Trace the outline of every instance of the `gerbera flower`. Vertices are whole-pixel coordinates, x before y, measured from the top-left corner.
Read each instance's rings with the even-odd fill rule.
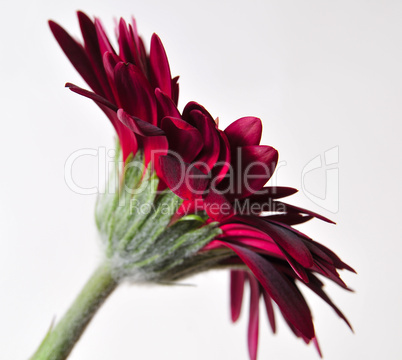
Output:
[[[333,308],[340,317],[350,326],[346,318],[325,293],[319,275],[328,278],[347,290],[337,271],[341,269],[354,270],[343,262],[330,250],[292,227],[315,217],[327,222],[331,221],[315,213],[284,203],[278,199],[292,195],[298,190],[286,187],[265,186],[274,172],[278,159],[278,153],[274,148],[260,144],[262,124],[260,119],[253,117],[239,118],[223,131],[218,128],[218,124],[204,107],[194,102],[187,104],[181,113],[178,109],[178,78],[172,78],[165,50],[158,36],[152,35],[150,54],[146,52],[134,20],[128,26],[122,18],[116,28],[119,51],[114,50],[99,20],[93,21],[81,12],[77,12],[84,41],[83,45],[72,38],[63,28],[50,20],[50,28],[68,58],[93,91],[86,90],[69,83],[67,85],[72,91],[91,99],[103,110],[116,130],[125,166],[111,174],[116,177],[116,192],[99,198],[96,214],[97,224],[105,246],[105,264],[102,268],[102,274],[107,273],[108,295],[120,281],[170,283],[212,268],[231,268],[231,315],[234,322],[240,315],[245,283],[250,285],[250,310],[248,340],[250,358],[256,360],[258,341],[259,301],[263,299],[272,329],[275,333],[274,301],[294,334],[308,343],[312,341],[320,352],[310,310],[297,286],[302,284],[310,288]],[[92,316],[91,311],[82,327],[76,326],[71,339],[60,339],[61,330],[69,321],[63,319],[45,340],[35,356],[60,353],[59,358],[65,358]]]

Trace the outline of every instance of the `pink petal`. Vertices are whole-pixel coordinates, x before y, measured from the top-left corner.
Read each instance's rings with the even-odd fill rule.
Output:
[[[234,237],[235,236],[229,236],[221,235],[216,239],[220,239],[226,242],[232,243],[240,246],[249,248],[249,249],[262,254],[272,256],[279,259],[285,259],[284,253],[276,244],[268,242],[264,240],[254,238],[250,238],[238,236]]]

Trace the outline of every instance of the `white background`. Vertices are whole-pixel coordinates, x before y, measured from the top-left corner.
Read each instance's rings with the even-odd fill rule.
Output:
[[[357,292],[349,293],[328,284],[330,295],[349,318],[356,331],[353,335],[332,310],[309,291],[305,293],[314,315],[317,333],[325,359],[401,359],[402,322],[400,266],[401,250],[401,185],[402,47],[402,1],[260,1],[240,2],[138,1],[116,0],[55,2],[48,0],[11,2],[2,0],[0,7],[0,91],[1,113],[0,148],[1,164],[0,239],[0,359],[27,359],[37,347],[53,319],[62,315],[97,264],[99,257],[93,214],[95,196],[78,195],[69,190],[64,181],[64,164],[69,154],[79,148],[113,147],[113,131],[106,118],[94,104],[62,88],[67,81],[84,85],[53,39],[46,22],[51,17],[78,36],[79,32],[74,10],[80,9],[101,17],[113,36],[113,17],[134,15],[147,44],[153,31],[160,35],[165,45],[174,75],[181,75],[181,109],[188,100],[196,100],[206,106],[214,116],[220,116],[222,128],[241,116],[250,115],[261,117],[264,123],[263,143],[276,147],[286,164],[278,172],[279,184],[301,188],[301,170],[311,159],[335,146],[339,146],[339,213],[333,214],[317,206],[301,192],[290,201],[321,213],[338,222],[335,226],[315,220],[300,228],[335,251],[358,271],[358,275],[343,273],[344,280]],[[245,307],[240,323],[234,326],[229,322],[228,272],[211,272],[189,280],[196,287],[145,287],[123,286],[114,293],[98,314],[71,355],[71,360],[186,359],[247,359],[246,333],[248,315]],[[314,349],[295,338],[280,320],[278,334],[273,337],[268,328],[265,313],[261,312],[259,359],[318,359]],[[97,162],[88,158],[76,166],[76,181],[85,186],[97,185]],[[308,188],[318,193],[325,191],[323,174],[309,178]]]

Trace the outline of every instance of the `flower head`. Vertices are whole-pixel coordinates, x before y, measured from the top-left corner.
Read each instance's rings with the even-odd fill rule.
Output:
[[[111,178],[115,185],[115,192],[99,197],[96,215],[97,224],[104,242],[106,256],[111,262],[116,280],[129,279],[136,281],[168,283],[211,268],[231,268],[231,313],[233,322],[239,318],[245,283],[250,286],[250,312],[248,338],[250,358],[255,359],[257,354],[259,303],[262,297],[273,332],[275,332],[274,301],[294,334],[308,343],[312,341],[319,351],[310,309],[297,286],[307,286],[331,306],[340,317],[350,326],[348,321],[323,290],[323,284],[317,275],[328,278],[347,290],[338,273],[340,269],[355,271],[329,249],[292,227],[315,218],[328,222],[332,222],[321,215],[280,201],[298,190],[288,187],[266,186],[274,171],[278,160],[278,152],[272,147],[260,144],[262,129],[261,119],[253,117],[244,117],[235,121],[223,131],[219,129],[218,123],[203,106],[195,102],[187,103],[182,112],[178,110],[178,77],[172,78],[166,54],[159,37],[154,34],[151,40],[151,48],[148,55],[133,19],[129,25],[121,18],[116,28],[119,51],[114,50],[99,19],[92,20],[79,11],[78,16],[84,41],[81,45],[56,23],[50,22],[51,30],[65,53],[92,90],[88,91],[69,83],[67,85],[72,91],[91,99],[104,111],[114,127],[119,139],[124,167],[117,167]]]

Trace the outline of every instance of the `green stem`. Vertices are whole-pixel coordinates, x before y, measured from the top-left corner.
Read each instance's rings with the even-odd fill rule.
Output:
[[[30,360],[63,360],[67,358],[74,346],[97,311],[106,299],[113,291],[117,287],[118,283],[112,278],[110,267],[107,262],[98,267],[84,287],[72,305],[64,316],[54,328],[50,330],[36,352]]]

